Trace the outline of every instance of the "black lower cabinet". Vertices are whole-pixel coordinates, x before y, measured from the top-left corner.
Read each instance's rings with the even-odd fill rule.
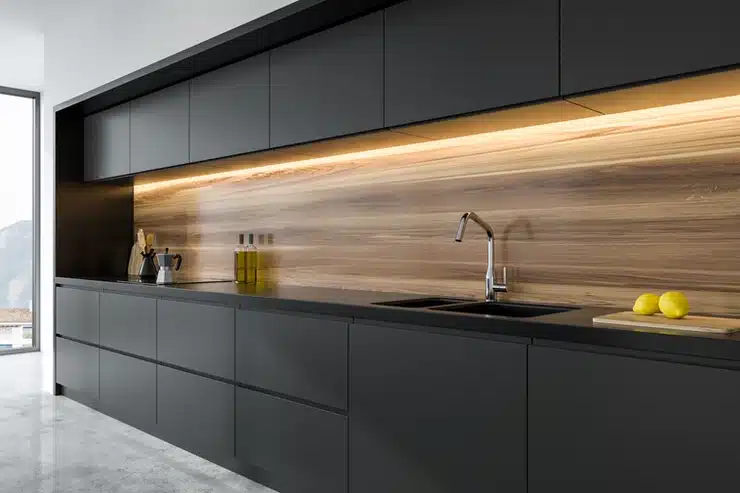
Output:
[[[156,422],[156,364],[120,354],[100,349],[100,410],[104,413],[126,423],[145,431],[153,432]]]
[[[238,387],[236,391],[236,456],[239,472],[252,479],[267,485],[283,493],[346,493],[346,469],[347,417],[262,393]]]
[[[163,439],[195,454],[227,467],[233,467],[234,445],[234,389],[233,385],[163,366],[157,365],[157,421],[156,434]]]
[[[406,493],[413,492],[436,493],[525,493],[526,486],[526,345],[367,325],[350,325],[350,386],[349,483],[351,493]]]
[[[740,372],[681,364],[533,346],[529,350],[529,493],[564,491],[572,493],[649,493],[660,492],[685,493],[701,491],[722,492],[737,491],[736,466],[740,458]]]
[[[56,337],[56,382],[64,387],[64,395],[92,407],[97,408],[99,397],[99,348]]]

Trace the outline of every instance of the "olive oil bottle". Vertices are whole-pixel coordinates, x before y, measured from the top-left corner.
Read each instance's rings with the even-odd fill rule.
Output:
[[[248,243],[246,249],[246,284],[255,284],[257,280],[258,254],[258,250],[254,244],[254,233],[248,233]]]
[[[254,244],[254,237],[253,233],[248,233],[248,244],[244,246],[244,234],[239,234],[239,243],[234,251],[234,278],[236,283],[243,284],[255,284],[257,276],[257,268],[258,254],[257,249]]]
[[[244,244],[244,234],[239,234],[239,243],[234,250],[234,279],[236,283],[243,284],[247,283],[247,254],[246,247]]]

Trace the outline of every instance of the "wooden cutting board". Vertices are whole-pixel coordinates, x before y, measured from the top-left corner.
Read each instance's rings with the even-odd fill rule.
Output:
[[[636,314],[632,312],[620,312],[611,314],[594,317],[593,322],[599,324],[652,328],[685,331],[706,332],[720,334],[729,334],[740,330],[740,319],[723,318],[717,317],[688,315],[681,319],[669,319],[660,314],[651,315],[649,316]]]

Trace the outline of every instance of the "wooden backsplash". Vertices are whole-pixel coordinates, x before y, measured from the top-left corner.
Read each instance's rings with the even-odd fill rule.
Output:
[[[508,266],[510,292],[503,297],[513,300],[629,307],[642,291],[685,290],[696,312],[740,313],[740,97],[732,97],[399,147],[381,152],[276,164],[206,177],[193,177],[135,186],[135,226],[157,233],[157,243],[182,253],[188,275],[231,276],[232,250],[239,232],[275,233],[279,254],[279,278],[281,283],[482,297],[486,257],[485,234],[471,222],[463,244],[452,241],[462,211],[476,211],[496,229],[496,267]]]

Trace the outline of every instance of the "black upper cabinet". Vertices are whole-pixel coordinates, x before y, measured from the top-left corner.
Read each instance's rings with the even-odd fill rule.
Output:
[[[56,333],[65,336],[95,344],[99,343],[99,292],[63,287],[56,287]]]
[[[153,359],[156,358],[156,333],[157,313],[156,302],[155,298],[150,298],[108,293],[100,293],[100,345],[114,349]]]
[[[526,487],[526,346],[522,345],[376,326],[350,325],[350,491],[354,493],[399,492],[454,493],[504,492],[525,493]]]
[[[736,465],[740,455],[740,394],[736,390],[740,385],[740,372],[623,357],[532,346],[529,353],[529,493],[542,493],[554,491],[616,493],[620,492],[649,493],[657,491],[684,493],[700,491],[735,491],[737,487]]]
[[[190,162],[206,160],[269,148],[269,54],[265,53],[201,76],[192,80],[190,100]]]
[[[131,172],[135,173],[187,163],[189,159],[189,82],[185,82],[137,99],[131,102]]]
[[[270,116],[271,146],[275,147],[372,130],[383,127],[383,62],[382,43],[383,19],[381,11],[313,35],[273,50],[270,55]]]
[[[236,379],[246,384],[342,409],[347,409],[347,340],[348,324],[342,321],[244,310],[238,310],[236,318]]]
[[[385,126],[393,126],[553,97],[558,95],[558,0],[408,0],[385,10]]]
[[[570,94],[740,63],[740,52],[736,49],[740,42],[740,29],[736,26],[740,15],[740,2],[721,0],[707,0],[700,2],[678,2],[671,0],[626,0],[618,1],[562,0],[562,94]]]
[[[84,174],[85,180],[92,180],[108,178],[130,174],[130,105],[126,103],[101,112],[91,115],[84,119]]]

